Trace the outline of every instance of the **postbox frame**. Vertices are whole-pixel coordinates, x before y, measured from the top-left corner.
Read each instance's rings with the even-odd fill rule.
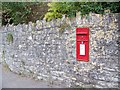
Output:
[[[86,28],[76,28],[76,60],[81,61],[83,61],[88,62],[89,60],[89,28],[85,27]],[[85,55],[80,55],[80,44],[84,44],[85,46]]]

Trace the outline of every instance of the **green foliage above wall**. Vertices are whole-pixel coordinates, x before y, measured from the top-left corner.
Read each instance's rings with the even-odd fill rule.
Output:
[[[10,24],[14,24],[16,25],[20,23],[27,23],[31,21],[33,22],[39,19],[43,19],[41,18],[45,16],[43,16],[47,11],[47,3],[39,2],[2,2],[2,9],[3,13],[2,18],[2,25]]]
[[[4,24],[8,23],[7,22],[16,24],[19,23],[25,22],[26,18],[27,20],[27,15],[31,12],[30,8],[26,8],[29,6],[27,4],[29,3],[17,2],[5,2],[3,3],[2,4],[3,14],[3,18],[2,23]]]
[[[50,2],[52,3],[48,3],[49,8],[48,11],[45,16],[45,19],[49,21],[53,19],[54,18],[61,18],[63,14],[67,15],[68,17],[72,17],[76,15],[76,12],[81,12],[81,15],[85,15],[90,13],[91,12],[99,14],[103,14],[107,12],[105,11],[110,11],[112,13],[118,13],[120,8],[120,2]]]
[[[14,24],[16,25],[20,23],[27,23],[31,21],[34,22],[39,19],[43,19],[43,17],[47,20],[49,21],[53,19],[53,18],[58,19],[56,18],[61,18],[63,14],[64,14],[69,17],[72,17],[76,15],[76,12],[81,12],[81,15],[85,15],[91,13],[89,12],[99,13],[97,14],[102,14],[106,13],[103,11],[107,11],[110,10],[110,12],[115,13],[119,12],[120,4],[120,2],[48,2],[50,3],[46,2],[2,2],[2,9],[3,13],[2,18],[2,25],[10,24]],[[49,6],[49,10],[48,8]]]

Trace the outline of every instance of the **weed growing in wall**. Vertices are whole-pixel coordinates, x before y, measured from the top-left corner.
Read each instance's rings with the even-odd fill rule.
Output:
[[[13,43],[13,35],[10,33],[8,33],[7,36],[7,40],[9,43]]]

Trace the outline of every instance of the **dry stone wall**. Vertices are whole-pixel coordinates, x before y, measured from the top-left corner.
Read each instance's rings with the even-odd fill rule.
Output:
[[[26,76],[35,78],[37,80],[42,80],[47,81],[53,84],[59,85],[63,87],[83,87],[88,88],[92,87],[111,88],[118,88],[119,80],[118,57],[118,46],[120,42],[118,38],[119,36],[118,18],[119,14],[107,14],[103,15],[91,13],[89,16],[85,17],[80,17],[79,12],[75,18],[65,18],[54,20],[50,22],[46,22],[45,20],[37,20],[35,24],[31,22],[27,25],[25,24],[14,26],[10,25],[1,27],[0,34],[1,34],[0,41],[1,39],[0,47],[2,48],[1,51],[0,56],[1,54],[1,60],[3,60],[3,64],[7,64],[11,71],[12,71],[20,75],[24,75]],[[89,54],[90,59],[89,62],[77,61],[76,58],[76,28],[79,27],[88,27],[90,30],[90,44],[89,42],[90,48],[90,56]],[[64,31],[61,30],[64,29]]]

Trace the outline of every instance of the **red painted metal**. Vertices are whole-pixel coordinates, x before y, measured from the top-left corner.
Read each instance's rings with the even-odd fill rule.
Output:
[[[76,28],[76,59],[79,61],[83,61],[88,62],[89,60],[89,28]],[[86,47],[84,48],[80,47],[82,48],[79,47],[81,46],[85,47],[84,46]],[[84,50],[85,49],[85,52]]]

